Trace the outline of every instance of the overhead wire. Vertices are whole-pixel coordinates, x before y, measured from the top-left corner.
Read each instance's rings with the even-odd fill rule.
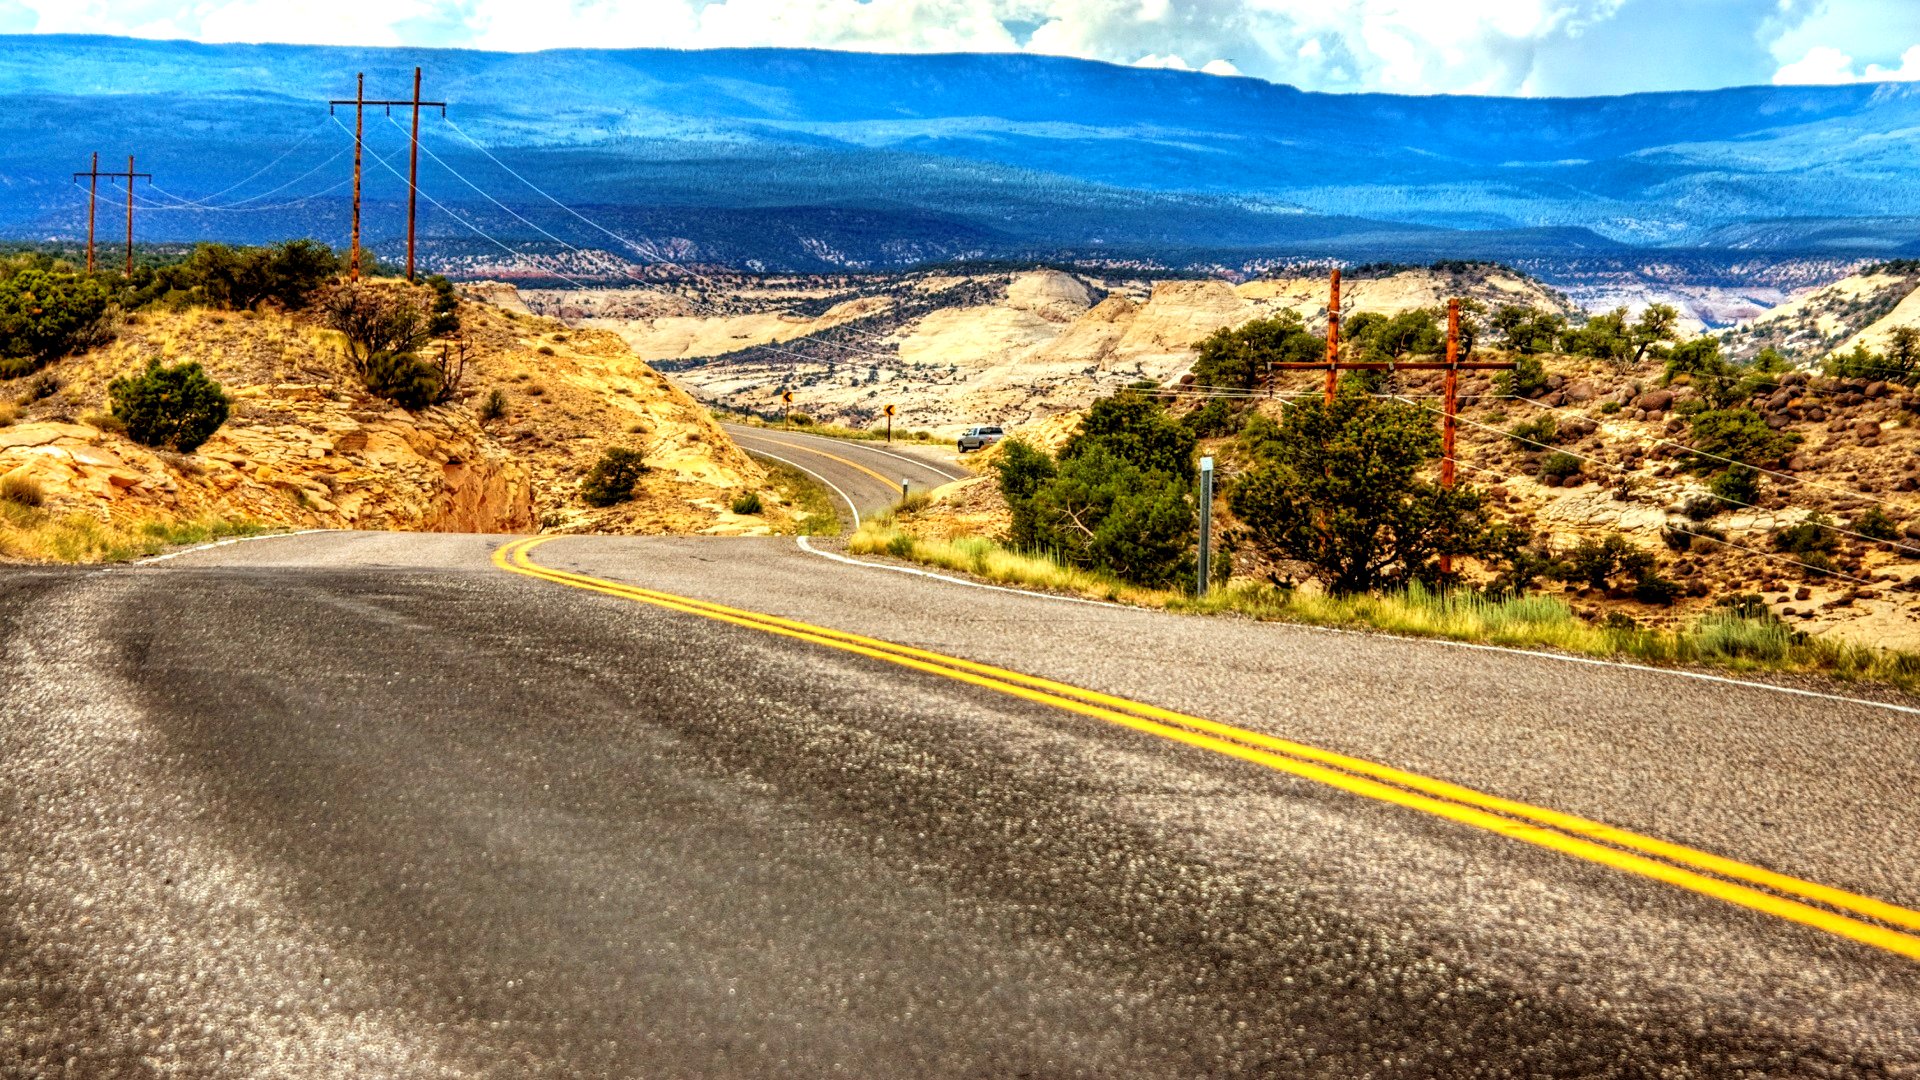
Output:
[[[156,191],[168,197],[184,203],[204,204],[212,201],[241,187],[269,171],[290,156],[324,129],[324,125],[316,124],[289,148],[260,169],[220,191],[196,199],[192,199],[177,195],[150,183]]]

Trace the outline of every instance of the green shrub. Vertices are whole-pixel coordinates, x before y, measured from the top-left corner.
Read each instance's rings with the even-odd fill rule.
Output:
[[[111,296],[101,279],[29,267],[0,280],[0,358],[0,377],[11,378],[24,375],[47,363],[105,342],[108,336],[108,318]]]
[[[1832,520],[1822,513],[1814,513],[1795,525],[1777,530],[1772,537],[1772,544],[1776,551],[1802,557],[1831,555],[1839,550],[1839,535],[1832,527]]]
[[[1557,423],[1553,414],[1543,414],[1534,419],[1516,424],[1506,432],[1510,438],[1524,447],[1531,449],[1544,445],[1555,445],[1559,440]]]
[[[1080,426],[1060,452],[1063,462],[1097,446],[1144,472],[1157,472],[1189,483],[1197,477],[1193,456],[1197,443],[1194,432],[1172,420],[1161,403],[1140,393],[1124,391],[1095,402]]]
[[[1286,313],[1273,318],[1256,320],[1231,329],[1220,329],[1199,343],[1192,371],[1195,381],[1199,386],[1247,389],[1261,384],[1275,362],[1308,362],[1325,358],[1325,341],[1307,330],[1296,315]]]
[[[1632,596],[1640,602],[1664,606],[1671,606],[1684,590],[1680,584],[1650,569],[1636,578],[1632,586]]]
[[[640,451],[623,447],[615,447],[607,450],[588,472],[581,485],[581,497],[586,504],[593,507],[608,507],[628,501],[633,497],[634,489],[648,468]]]
[[[311,239],[297,239],[269,247],[233,248],[223,244],[199,244],[183,262],[153,272],[153,280],[141,290],[147,297],[164,298],[175,307],[195,303],[230,309],[253,309],[270,302],[290,311],[307,307],[317,292],[344,269],[341,259],[328,247]]]
[[[1619,413],[1623,407],[1621,403],[1617,401],[1610,400],[1602,403],[1599,407],[1599,412],[1603,415],[1613,415]]]
[[[1548,377],[1543,361],[1537,356],[1523,354],[1515,357],[1516,367],[1510,371],[1502,371],[1495,376],[1494,384],[1498,393],[1525,398],[1535,397],[1546,390]]]
[[[1419,478],[1416,473],[1439,453],[1439,436],[1424,411],[1415,406],[1375,399],[1347,384],[1330,407],[1312,400],[1290,408],[1279,426],[1263,418],[1251,421],[1241,435],[1242,448],[1257,463],[1229,489],[1228,504],[1245,525],[1250,543],[1269,558],[1306,563],[1332,593],[1363,593],[1389,583],[1438,580],[1438,557],[1490,555],[1500,537],[1489,525],[1481,493],[1469,486],[1448,490]]]
[[[434,296],[430,306],[428,333],[437,338],[446,338],[457,334],[461,327],[458,311],[458,297],[451,282],[443,275],[432,275],[425,279],[428,286],[433,290]],[[555,335],[555,341],[565,341],[564,335]]]
[[[809,414],[797,411],[789,414],[787,418],[790,423],[797,426],[811,426],[815,423],[813,419]]]
[[[1893,541],[1899,537],[1899,524],[1879,506],[1874,506],[1854,518],[1850,525],[1851,531],[1878,541]]]
[[[167,366],[153,358],[142,373],[116,378],[108,387],[111,414],[125,424],[128,436],[141,444],[189,453],[198,448],[222,426],[229,416],[230,402],[219,384],[207,377],[198,363],[188,362]]]
[[[1633,544],[1619,533],[1611,533],[1600,539],[1586,538],[1561,555],[1549,573],[1558,580],[1580,584],[1598,590],[1607,590],[1613,578],[1624,576],[1641,579],[1653,574],[1656,568],[1654,556]]]
[[[1225,400],[1217,398],[1209,401],[1206,405],[1187,414],[1179,421],[1198,438],[1215,438],[1229,436],[1237,432],[1244,421],[1244,413],[1235,413]]]
[[[477,415],[480,422],[485,423],[499,420],[506,415],[508,408],[508,401],[507,396],[503,390],[496,387],[489,392],[479,409]]]
[[[1129,581],[1152,586],[1167,585],[1189,572],[1195,540],[1195,512],[1189,494],[1195,433],[1168,417],[1162,405],[1138,393],[1125,391],[1097,402],[1057,462],[1017,439],[1004,444],[998,466],[1000,487],[1013,515],[1008,541],[1020,550],[1048,552],[1068,566],[1106,571]]]
[[[1721,501],[1721,505],[1751,506],[1758,501],[1760,472],[1746,465],[1732,465],[1715,474],[1708,482],[1708,490]]]
[[[1688,455],[1688,465],[1695,471],[1704,474],[1722,469],[1729,461],[1764,468],[1776,466],[1802,439],[1797,433],[1773,430],[1756,412],[1748,408],[1710,410],[1698,413],[1691,420],[1693,454]]]
[[[434,403],[441,393],[443,386],[441,374],[434,365],[410,353],[375,353],[364,364],[364,383],[368,392],[392,402],[410,411],[416,411]]]
[[[1556,451],[1548,454],[1542,459],[1536,473],[1537,479],[1543,483],[1551,482],[1562,484],[1569,479],[1583,475],[1583,464],[1580,458],[1568,453]]]
[[[758,493],[750,491],[736,496],[731,503],[731,512],[737,515],[747,516],[761,514],[764,509],[762,501]]]

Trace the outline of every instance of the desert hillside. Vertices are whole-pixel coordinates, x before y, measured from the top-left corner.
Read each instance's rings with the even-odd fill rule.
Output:
[[[1785,302],[1726,333],[1730,354],[1745,360],[1770,347],[1798,364],[1814,365],[1834,354],[1850,351],[1859,343],[1874,351],[1883,351],[1894,328],[1920,324],[1920,263],[1898,262],[1869,266],[1830,284],[1798,292]]]
[[[467,531],[739,532],[764,530],[787,520],[777,504],[751,518],[730,513],[734,496],[763,486],[766,476],[689,397],[632,355],[618,336],[517,313],[511,288],[482,286],[459,304],[460,333],[470,345],[466,373],[455,401],[410,412],[371,395],[350,376],[342,337],[303,312],[144,309],[126,317],[111,342],[4,385],[12,423],[0,429],[0,476],[31,483],[48,514],[79,513],[115,519],[220,515],[280,526]],[[135,444],[107,414],[107,383],[153,359],[197,361],[233,400],[227,424],[190,455]],[[631,501],[601,510],[580,500],[580,479],[604,450],[617,446],[640,450],[648,467]],[[482,405],[497,392],[505,409],[482,420]]]
[[[1742,402],[1770,430],[1798,440],[1751,506],[1732,505],[1712,494],[1707,477],[1687,468],[1689,410],[1699,407],[1701,392],[1684,382],[1664,388],[1658,363],[1625,369],[1577,357],[1552,357],[1545,385],[1526,397],[1507,396],[1484,374],[1464,376],[1459,452],[1463,482],[1486,488],[1502,520],[1524,528],[1556,551],[1616,534],[1657,557],[1660,572],[1681,586],[1672,604],[1640,602],[1625,594],[1570,587],[1568,599],[1594,621],[1616,613],[1648,627],[1679,627],[1732,596],[1757,596],[1794,629],[1880,647],[1920,650],[1920,395],[1892,383],[1788,373],[1774,388]],[[946,538],[1004,534],[1010,520],[990,467],[999,454],[989,451],[976,461],[988,474],[938,488],[929,507],[902,520],[917,535]],[[1266,565],[1234,549],[1235,520],[1223,496],[1214,513],[1236,576],[1256,580],[1291,577],[1289,567]],[[1078,427],[1080,412],[1021,426],[1012,435],[1055,454]],[[1214,438],[1201,445],[1219,459],[1221,492],[1249,463],[1232,439]],[[1277,388],[1279,396],[1233,406],[1281,419],[1290,394],[1317,391],[1297,378]],[[1411,372],[1382,391],[1430,405],[1438,384]],[[1169,407],[1182,416],[1208,403],[1205,398],[1173,397]]]
[[[1100,394],[1135,381],[1170,382],[1192,364],[1195,343],[1219,329],[1291,311],[1312,326],[1324,326],[1328,296],[1324,274],[1278,276],[1237,284],[1219,278],[1123,279],[1042,269],[1016,272],[849,277],[811,276],[710,279],[654,289],[526,294],[536,310],[585,326],[617,331],[641,358],[654,363],[702,398],[730,410],[777,412],[782,390],[794,392],[794,408],[817,418],[861,427],[875,421],[885,404],[896,405],[900,425],[946,432],[977,423],[1020,424],[1083,407]],[[1517,273],[1472,263],[1447,268],[1390,268],[1351,275],[1343,289],[1343,311],[1399,312],[1440,306],[1454,296],[1571,314],[1566,298]]]

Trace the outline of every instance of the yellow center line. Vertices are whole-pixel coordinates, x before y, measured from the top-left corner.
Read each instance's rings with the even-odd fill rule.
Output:
[[[1898,926],[1920,928],[1920,912],[1572,815],[1507,799],[1366,760],[1130,700],[934,652],[787,619],[534,564],[527,552],[552,538],[513,541],[496,550],[493,562],[503,570],[838,649],[1087,716],[1315,781],[1357,795],[1409,808],[1676,886],[1920,960],[1920,938],[1801,902],[1812,901]],[[1775,890],[1768,892],[1722,879],[1732,878]]]
[[[817,455],[834,461],[864,473],[887,485],[891,488],[897,487],[899,482],[897,478],[891,478],[863,465],[832,453],[807,445],[788,442],[761,436],[751,436],[750,441],[754,439],[774,445]]]

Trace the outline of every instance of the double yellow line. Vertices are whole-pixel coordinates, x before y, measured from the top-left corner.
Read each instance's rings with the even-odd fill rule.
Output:
[[[514,540],[496,550],[492,562],[503,570],[844,651],[1070,712],[1321,783],[1351,794],[1400,806],[1678,887],[1790,921],[1801,923],[1915,960],[1920,960],[1920,936],[1905,931],[1920,930],[1919,911],[1557,811],[1492,795],[1441,780],[1262,733],[990,665],[824,627],[534,564],[529,554],[552,537]]]

